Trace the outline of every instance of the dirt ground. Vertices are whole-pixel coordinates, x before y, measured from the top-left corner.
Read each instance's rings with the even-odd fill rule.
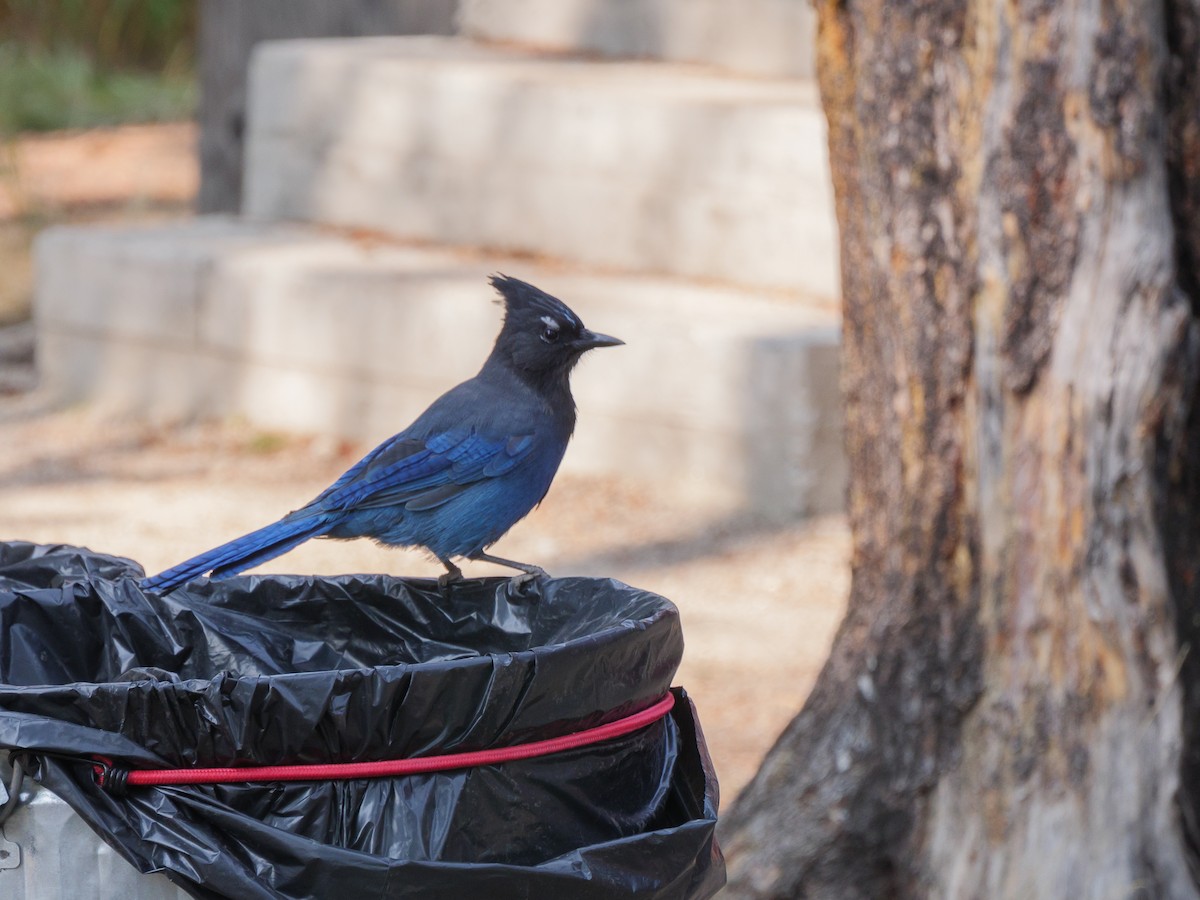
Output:
[[[604,575],[660,593],[679,605],[687,648],[677,680],[693,694],[719,775],[726,804],[747,781],[773,740],[800,707],[823,663],[847,596],[849,543],[843,518],[833,517],[773,526],[742,517],[728,517],[680,500],[671,486],[563,475],[556,482],[545,503],[494,548],[499,555],[539,562],[554,574]],[[88,409],[55,409],[33,388],[28,326],[0,328],[0,538],[75,544],[133,558],[152,572],[266,522],[307,501],[368,449],[323,438],[264,434],[232,421],[161,427],[98,420]],[[85,146],[87,134],[45,140],[56,152],[24,156],[51,170],[53,156],[69,175],[28,178],[47,223],[85,215],[111,218],[182,213],[188,190],[194,190],[194,168],[164,179],[157,193],[127,173],[138,169],[121,160],[119,131],[105,133],[105,165]],[[266,566],[261,571],[329,573],[370,571],[432,576],[440,568],[418,553],[384,550],[366,542],[312,541]],[[181,171],[179,126],[167,126],[156,145],[143,128],[132,130],[129,154],[140,158],[145,172]],[[20,250],[0,245],[0,268],[15,272]],[[500,571],[472,563],[468,575]],[[115,175],[106,195],[104,182],[110,161]],[[156,153],[171,155],[173,163],[151,162]],[[70,192],[92,198],[73,202]]]

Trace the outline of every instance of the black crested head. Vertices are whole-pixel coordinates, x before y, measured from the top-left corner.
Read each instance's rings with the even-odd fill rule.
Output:
[[[489,362],[496,361],[508,366],[537,387],[565,386],[570,371],[583,353],[593,348],[621,345],[623,341],[590,331],[573,311],[557,298],[524,281],[499,274],[491,276],[490,282],[502,296],[505,307],[505,319]]]

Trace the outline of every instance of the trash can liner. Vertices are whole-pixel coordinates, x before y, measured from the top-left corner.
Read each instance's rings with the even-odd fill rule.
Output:
[[[656,703],[669,689],[683,650],[677,612],[668,600],[608,579],[544,579],[514,592],[507,578],[472,579],[441,590],[434,581],[375,576],[247,576],[187,586],[162,597],[141,592],[137,564],[74,547],[0,543],[0,746],[34,751],[39,781],[68,802],[95,831],[143,872],[160,870],[197,897],[522,897],[706,897],[721,887],[725,873],[714,835],[718,787],[692,707],[681,690],[671,715],[623,737],[552,755],[489,766],[391,778],[134,788],[122,799],[104,793],[84,760],[103,755],[133,767],[213,767],[344,763],[464,752],[540,741],[615,721]]]

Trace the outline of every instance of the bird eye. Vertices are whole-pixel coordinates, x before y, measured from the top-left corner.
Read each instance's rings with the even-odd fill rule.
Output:
[[[540,334],[542,340],[547,343],[555,343],[558,339],[560,335],[560,327],[555,323],[545,323]]]

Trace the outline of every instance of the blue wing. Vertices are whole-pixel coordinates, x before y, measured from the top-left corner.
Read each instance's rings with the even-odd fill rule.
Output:
[[[399,436],[380,445],[298,513],[313,509],[328,513],[403,505],[410,510],[432,509],[446,502],[474,483],[509,472],[528,456],[535,442],[531,434],[498,438],[483,435],[472,429],[457,429],[433,434],[423,439]]]

